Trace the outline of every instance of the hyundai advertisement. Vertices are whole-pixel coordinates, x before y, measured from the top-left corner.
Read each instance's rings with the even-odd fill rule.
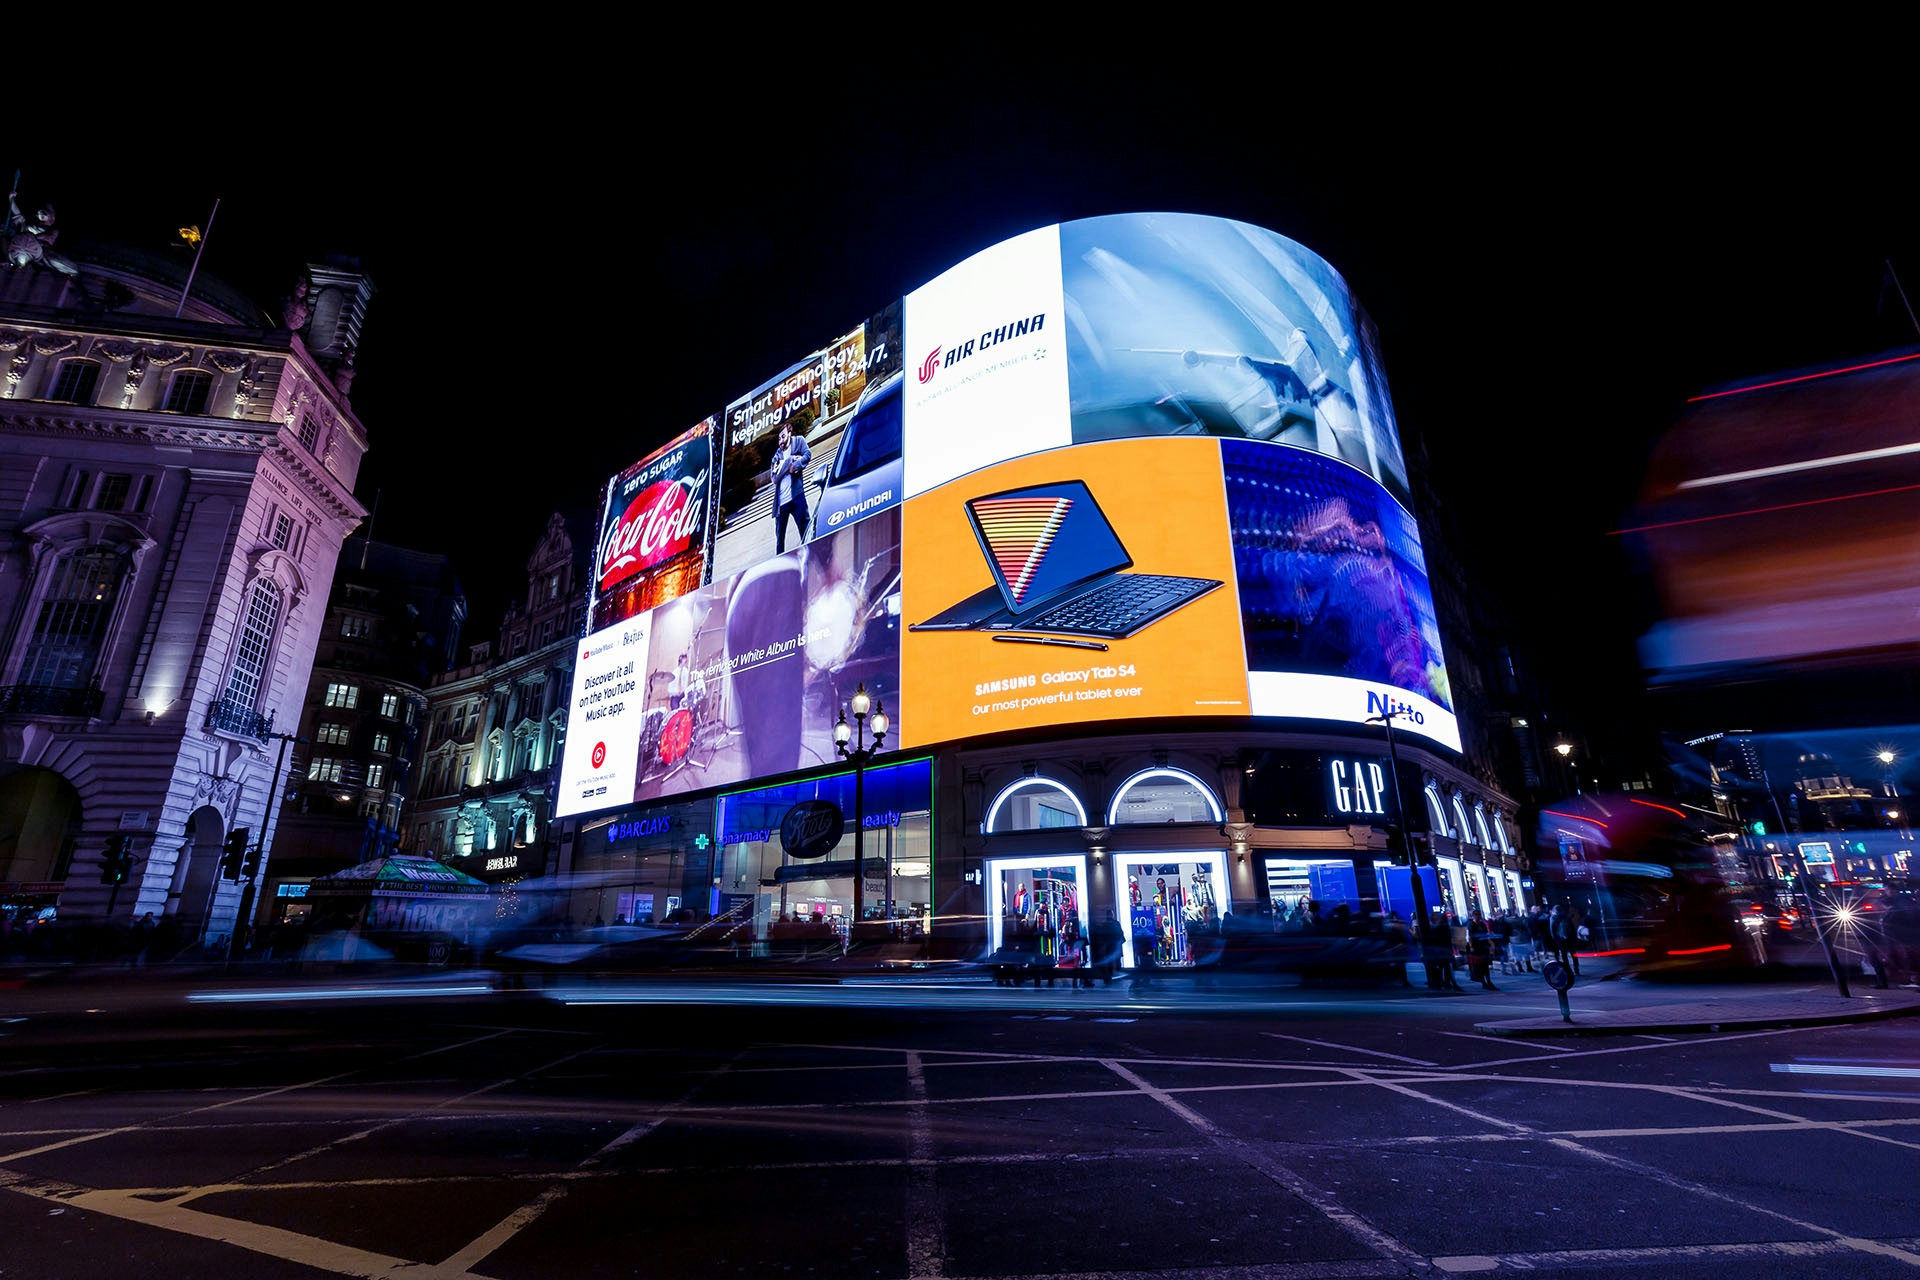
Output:
[[[1337,271],[1291,240],[1246,224],[1190,215],[1122,215],[1039,229],[984,250],[734,401],[725,412],[609,482],[592,633],[581,644],[559,813],[578,814],[832,763],[834,720],[858,684],[886,703],[899,747],[921,747],[984,733],[1131,718],[1252,716],[1360,723],[1391,711],[1405,730],[1457,751],[1460,741],[1406,468],[1372,332]],[[706,529],[665,483],[692,496],[698,459],[712,458]],[[693,562],[700,576],[645,597],[633,584]]]

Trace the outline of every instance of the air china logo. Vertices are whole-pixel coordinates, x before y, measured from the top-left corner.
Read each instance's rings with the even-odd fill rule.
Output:
[[[918,381],[923,385],[931,382],[939,369],[954,366],[976,354],[1015,338],[1036,334],[1042,331],[1045,318],[1044,312],[1031,317],[1009,322],[996,328],[982,331],[979,336],[952,347],[935,346],[918,368]]]
[[[700,475],[655,483],[638,493],[606,534],[601,555],[600,591],[605,591],[635,573],[658,564],[687,550],[704,525],[708,472],[702,471]]]
[[[603,740],[595,744],[590,757],[592,767],[597,769],[604,765],[607,754],[607,748]]]

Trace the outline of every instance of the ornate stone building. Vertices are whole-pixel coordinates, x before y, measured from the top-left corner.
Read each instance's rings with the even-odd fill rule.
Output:
[[[200,272],[183,298],[188,265],[117,247],[50,248],[50,213],[8,223],[9,269],[0,274],[0,789],[0,910],[73,920],[173,915],[186,938],[224,936],[242,902],[242,886],[218,876],[223,843],[238,827],[271,850],[275,780],[286,730],[297,723],[341,542],[367,513],[351,494],[368,438],[349,401],[352,347],[371,287],[344,263],[326,266],[327,330],[315,334],[308,280],[271,313]],[[104,854],[124,836],[133,861],[124,885],[103,884]],[[41,254],[11,252],[25,236]]]
[[[555,513],[529,559],[527,593],[507,609],[497,642],[472,645],[470,664],[434,678],[428,689],[425,727],[403,834],[407,850],[436,856],[483,880],[499,881],[540,874],[548,861],[552,781],[564,740],[576,643],[585,623],[585,558],[562,516]]]

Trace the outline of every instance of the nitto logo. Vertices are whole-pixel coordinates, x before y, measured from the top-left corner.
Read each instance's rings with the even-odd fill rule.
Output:
[[[1424,714],[1409,704],[1395,699],[1391,694],[1370,692],[1367,695],[1367,711],[1369,716],[1385,716],[1405,719],[1415,724],[1424,724]]]
[[[939,367],[940,347],[936,346],[928,355],[921,365],[918,371],[918,379],[921,384],[925,384],[931,381]]]

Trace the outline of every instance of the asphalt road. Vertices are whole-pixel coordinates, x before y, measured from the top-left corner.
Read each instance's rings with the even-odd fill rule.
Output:
[[[1290,1280],[1504,1271],[1606,1277],[1920,1276],[1920,1019],[1820,1029],[1524,1042],[1481,1037],[1474,1022],[1554,1007],[1526,978],[1462,995],[1327,987],[1247,992],[997,991],[974,981],[748,988],[607,982],[498,993],[485,975],[455,975],[424,984],[351,979],[328,986],[117,978],[0,993],[0,1276],[63,1277],[900,1277],[1123,1276],[1138,1280]],[[1593,999],[1672,998],[1613,982],[1575,994]]]

